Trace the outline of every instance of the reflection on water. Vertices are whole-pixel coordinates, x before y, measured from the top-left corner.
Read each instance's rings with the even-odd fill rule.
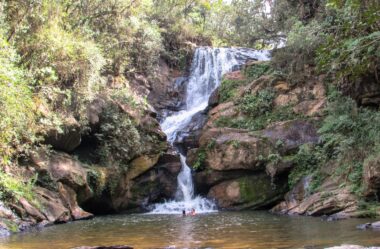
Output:
[[[329,222],[323,221],[319,218],[277,216],[262,212],[246,211],[248,212],[223,212],[199,215],[192,217],[183,217],[179,215],[123,215],[99,217],[89,221],[80,221],[68,224],[54,226],[38,231],[15,235],[0,240],[0,248],[19,249],[36,249],[45,248],[64,249],[84,245],[130,245],[136,248],[228,248],[234,249],[243,248],[265,249],[312,248],[322,248],[326,246],[339,245],[345,243],[369,246],[380,246],[380,232],[356,230],[355,226],[368,221],[355,219],[335,222]]]

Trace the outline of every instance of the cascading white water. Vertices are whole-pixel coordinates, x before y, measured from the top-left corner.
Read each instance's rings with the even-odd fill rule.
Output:
[[[212,93],[219,85],[224,74],[245,63],[248,59],[261,60],[269,60],[269,52],[242,48],[222,48],[198,47],[195,52],[186,88],[186,108],[165,118],[161,124],[162,129],[166,133],[168,140],[172,145],[178,137],[178,133],[186,128],[191,121],[193,116],[206,108],[210,97]],[[168,214],[175,213],[180,213],[184,210],[189,210],[193,208],[199,213],[212,212],[216,211],[216,205],[210,200],[198,196],[194,196],[194,191],[191,170],[186,163],[186,157],[180,153],[182,168],[177,180],[178,184],[176,200],[155,205],[152,213]]]

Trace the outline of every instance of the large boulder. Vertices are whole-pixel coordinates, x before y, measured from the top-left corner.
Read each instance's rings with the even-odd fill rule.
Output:
[[[250,209],[259,209],[274,204],[282,198],[287,189],[286,181],[276,183],[272,182],[271,178],[265,174],[259,174],[239,178],[234,180],[226,181],[212,187],[208,194],[208,197],[215,200],[218,206],[221,208],[233,210]]]
[[[129,168],[127,172],[127,177],[129,181],[130,180],[135,178],[152,168],[158,161],[160,155],[144,155],[137,158],[132,161]]]
[[[208,169],[203,171],[197,172],[194,175],[194,183],[196,188],[196,192],[200,194],[207,194],[211,187],[212,187],[225,181],[226,181],[239,178],[247,175],[247,171],[245,170],[237,170],[221,171]]]
[[[54,223],[62,223],[71,220],[70,211],[67,206],[65,206],[60,197],[58,193],[45,189],[46,188],[37,187],[36,190],[38,201],[42,206],[41,210],[42,212],[46,217],[49,222]]]
[[[218,105],[212,109],[208,112],[208,120],[206,124],[205,125],[206,128],[211,128],[216,127],[216,122],[221,118],[229,119],[238,117],[239,111],[237,107],[234,103],[235,102],[226,102]]]
[[[292,190],[285,195],[285,200],[274,207],[271,211],[277,213],[295,215],[309,215],[313,216],[332,215],[331,219],[339,219],[351,217],[356,215],[357,207],[357,198],[348,187],[339,188],[334,179],[326,180],[319,189],[318,192],[310,193],[309,188],[311,180],[311,177],[305,177],[299,181]]]
[[[273,124],[264,130],[262,131],[262,135],[277,144],[282,153],[287,153],[298,148],[300,146],[307,143],[312,144],[317,144],[320,140],[317,130],[316,126],[312,122],[304,120],[294,120],[290,121],[277,122]]]
[[[63,121],[62,127],[58,128],[52,128],[47,130],[44,143],[52,145],[53,149],[60,150],[67,152],[71,152],[79,146],[81,142],[81,126],[75,118],[71,117],[66,117]]]
[[[48,154],[41,152],[37,152],[32,155],[32,159],[35,165],[36,171],[47,179],[51,179],[55,182],[59,182],[68,186],[77,192],[81,202],[89,198],[92,194],[87,182],[87,172],[81,163],[73,158],[69,155],[65,153],[59,152],[55,152]]]
[[[64,206],[68,208],[70,211],[71,217],[73,220],[77,220],[88,219],[93,217],[93,214],[85,211],[80,207],[79,206],[77,200],[77,195],[75,191],[69,187],[63,184],[59,183],[58,185],[58,189],[60,197]]]
[[[90,124],[93,128],[99,125],[101,113],[102,113],[107,104],[106,100],[103,98],[99,97],[95,99],[87,106],[87,117],[89,121]]]
[[[94,194],[91,198],[82,205],[86,210],[96,214],[114,213],[129,210],[143,211],[149,204],[173,198],[177,187],[177,176],[181,168],[181,164],[178,156],[170,153],[164,153],[162,156],[158,155],[144,155],[133,160],[128,168],[121,168],[116,165],[107,167],[95,166],[94,165],[89,168],[88,175],[89,181]]]
[[[198,147],[198,142],[201,135],[202,129],[204,126],[207,120],[207,113],[204,111],[200,111],[193,116],[189,124],[183,129],[177,133],[177,137],[175,143],[175,144],[180,145],[183,149],[187,150],[193,148]]]
[[[380,156],[374,156],[376,157],[371,157],[366,160],[365,161],[363,167],[363,171],[364,191],[364,195],[368,197],[380,196]]]
[[[239,169],[258,170],[262,169],[263,162],[271,152],[273,149],[272,143],[267,139],[252,135],[246,130],[223,128],[212,128],[204,133],[200,139],[200,145],[206,148],[206,158],[205,163],[207,167],[216,170],[234,170]]]

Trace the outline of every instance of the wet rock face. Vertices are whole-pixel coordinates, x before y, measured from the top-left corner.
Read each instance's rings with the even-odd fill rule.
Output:
[[[151,82],[150,86],[150,90],[148,96],[148,100],[151,105],[161,114],[163,114],[165,110],[174,111],[178,111],[183,107],[185,98],[185,88],[188,78],[180,72],[176,70],[170,69],[168,65],[163,61],[160,62],[160,67],[157,79]]]
[[[204,126],[207,120],[207,112],[205,111],[201,111],[193,116],[191,120],[191,121],[186,128],[179,132],[175,142],[173,143],[178,146],[179,146],[186,151],[192,148],[195,148],[199,146],[198,142],[201,135],[202,129]]]
[[[212,187],[208,193],[208,197],[215,200],[217,204],[220,208],[236,210],[247,209],[257,209],[265,207],[277,202],[287,190],[285,181],[276,183],[272,182],[271,178],[265,174],[260,174],[258,175],[245,176],[233,180],[225,181]]]

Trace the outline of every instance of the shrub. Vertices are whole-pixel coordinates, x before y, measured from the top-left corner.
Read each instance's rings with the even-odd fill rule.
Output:
[[[246,81],[244,80],[231,80],[223,79],[219,88],[219,94],[220,102],[226,102],[232,100],[235,96],[237,88],[242,85],[246,84]]]
[[[245,114],[251,117],[254,117],[262,115],[267,113],[271,111],[273,107],[273,101],[275,97],[275,94],[273,90],[267,89],[266,89],[259,91],[257,94],[253,95],[245,95],[241,101],[240,100],[239,106],[240,110]]]
[[[271,63],[275,69],[285,74],[290,82],[295,84],[303,82],[310,72],[307,72],[307,66],[315,64],[315,58],[316,50],[321,46],[325,39],[325,34],[321,22],[317,20],[314,20],[309,23],[304,23],[300,21],[295,21],[288,35],[286,47],[275,50],[273,56]]]
[[[291,159],[295,164],[294,168],[291,172],[289,176],[288,182],[290,187],[294,187],[295,183],[296,185],[302,177],[309,175],[313,176],[311,187],[310,186],[309,191],[313,192],[319,185],[321,181],[321,176],[319,171],[320,165],[324,160],[324,156],[322,151],[318,147],[314,147],[310,145],[306,144],[300,147],[296,155]]]
[[[200,148],[197,152],[197,157],[195,162],[192,167],[195,171],[203,170],[205,166],[204,164],[207,156],[207,152],[205,148]]]
[[[337,83],[354,83],[357,78],[371,76],[378,80],[378,74],[380,63],[380,45],[379,19],[380,5],[378,1],[347,1],[327,0],[328,6],[331,16],[325,24],[325,28],[329,30],[328,35],[319,50],[317,59],[319,67],[323,72],[328,72],[337,77]]]
[[[265,74],[267,74],[271,73],[272,69],[269,63],[265,62],[266,63],[255,64],[247,66],[243,69],[243,72],[245,76],[251,80],[257,79],[258,78]]]
[[[9,164],[16,154],[25,153],[29,148],[37,139],[34,133],[36,130],[36,115],[32,92],[28,83],[29,79],[27,78],[24,70],[17,66],[19,59],[15,51],[5,40],[0,30],[0,132],[0,165]]]
[[[101,117],[102,120],[100,130],[96,135],[99,141],[99,147],[98,152],[103,162],[108,164],[113,161],[118,163],[123,166],[127,165],[131,159],[140,154],[142,149],[142,141],[141,136],[136,126],[127,114],[122,112],[118,106],[114,104],[110,104],[103,113]]]
[[[13,200],[14,199],[24,198],[30,202],[38,206],[39,205],[35,199],[35,195],[33,191],[33,187],[37,178],[37,176],[34,177],[27,182],[25,184],[23,181],[12,176],[2,172],[0,172],[0,200],[8,202]]]
[[[52,22],[47,27],[43,27],[36,35],[35,40],[26,47],[22,48],[32,52],[27,58],[26,63],[35,76],[36,80],[39,85],[50,85],[55,84],[64,87],[76,87],[81,88],[87,91],[91,91],[95,85],[101,83],[100,74],[101,70],[105,62],[100,50],[94,42],[85,39],[79,35],[65,30],[56,22]]]

